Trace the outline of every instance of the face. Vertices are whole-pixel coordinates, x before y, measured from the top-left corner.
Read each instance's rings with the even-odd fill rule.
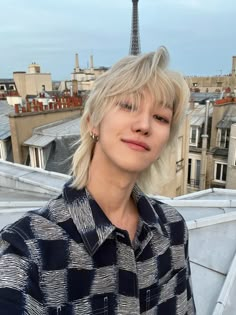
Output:
[[[96,144],[93,158],[97,165],[118,169],[118,170],[131,173],[137,175],[151,165],[159,156],[162,150],[169,138],[172,116],[172,109],[161,107],[154,103],[152,97],[148,92],[144,92],[140,106],[137,109],[129,100],[120,102],[114,104],[110,111],[106,113],[98,129],[92,129],[94,133],[99,136],[99,140]],[[132,110],[132,104],[135,107]]]

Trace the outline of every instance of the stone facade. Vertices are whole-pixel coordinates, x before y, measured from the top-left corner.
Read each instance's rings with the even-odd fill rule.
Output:
[[[231,73],[227,75],[207,76],[188,76],[185,78],[188,85],[192,92],[200,92],[204,93],[209,92],[220,92],[227,91],[236,92],[236,56],[232,56],[232,69]]]
[[[40,70],[40,66],[36,64],[31,64],[30,66],[29,64],[28,72],[14,72],[13,74],[13,78],[17,88],[17,90],[19,94],[22,98],[25,98],[27,94],[28,95],[36,95],[41,91],[43,86],[44,86],[45,90],[48,91],[52,91],[52,83],[51,74],[49,73],[41,73]]]
[[[232,124],[231,128],[230,137],[229,150],[228,154],[227,171],[227,177],[226,188],[229,189],[236,189],[236,124]]]

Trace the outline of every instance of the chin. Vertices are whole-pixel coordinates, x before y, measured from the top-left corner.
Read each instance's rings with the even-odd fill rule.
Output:
[[[148,165],[136,166],[132,165],[128,166],[127,165],[121,168],[123,169],[127,172],[132,173],[139,174],[143,172],[145,170],[151,165],[149,163]]]

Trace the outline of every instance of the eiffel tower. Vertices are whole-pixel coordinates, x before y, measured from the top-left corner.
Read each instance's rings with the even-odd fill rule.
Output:
[[[132,55],[137,55],[141,52],[140,49],[139,30],[138,11],[138,1],[140,0],[132,0],[133,5],[132,18],[132,26],[131,33],[130,48],[130,52],[128,52]]]

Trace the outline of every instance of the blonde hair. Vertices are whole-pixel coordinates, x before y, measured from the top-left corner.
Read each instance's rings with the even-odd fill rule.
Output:
[[[88,120],[93,127],[98,127],[104,116],[115,102],[126,99],[128,96],[135,100],[135,105],[139,104],[145,89],[153,96],[155,103],[172,108],[173,114],[169,139],[158,160],[140,174],[138,181],[139,186],[148,193],[148,191],[152,182],[152,178],[156,172],[163,175],[163,163],[166,159],[168,149],[175,139],[189,98],[189,90],[183,76],[179,73],[168,70],[167,67],[169,60],[169,54],[165,47],[160,47],[157,51],[139,55],[137,56],[131,55],[124,58],[119,61],[106,72],[97,78],[86,102],[84,112],[81,119],[80,130],[80,139],[77,144],[79,145],[73,156],[72,165],[72,173],[73,179],[72,186],[78,189],[87,186],[89,168],[92,157],[95,144],[90,135]]]

